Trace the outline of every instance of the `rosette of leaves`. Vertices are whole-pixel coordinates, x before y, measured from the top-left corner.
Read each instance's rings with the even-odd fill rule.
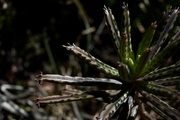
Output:
[[[173,27],[173,25],[179,13],[179,9],[170,9],[165,12],[164,16],[164,20],[165,24],[161,32],[158,37],[154,37],[156,30],[157,26],[156,22],[152,23],[145,33],[140,43],[136,56],[132,49],[131,42],[131,30],[129,13],[127,5],[123,4],[124,27],[122,32],[119,31],[115,20],[110,8],[104,7],[104,12],[106,20],[106,24],[111,32],[113,38],[113,42],[119,58],[119,60],[116,68],[110,66],[104,63],[78,47],[75,45],[70,45],[64,46],[67,50],[71,52],[77,57],[85,62],[89,65],[101,72],[105,73],[106,75],[111,77],[111,79],[107,78],[75,77],[58,75],[56,74],[40,74],[35,77],[40,83],[41,81],[56,82],[62,84],[69,85],[84,86],[84,89],[64,89],[61,95],[57,95],[44,97],[36,99],[36,105],[45,104],[61,102],[67,102],[94,98],[99,100],[100,99],[107,104],[104,107],[94,118],[95,119],[103,120],[115,118],[132,119],[139,117],[143,119],[156,115],[165,119],[171,120],[180,119],[180,110],[179,106],[180,102],[180,93],[177,88],[180,83],[180,61],[178,60],[173,63],[169,65],[165,65],[167,59],[171,57],[173,54],[179,50],[180,40],[180,30],[178,30],[173,36],[169,37],[169,32]],[[89,86],[95,86],[99,87],[95,90],[85,89],[87,86],[89,89]],[[151,112],[153,114],[148,114]]]

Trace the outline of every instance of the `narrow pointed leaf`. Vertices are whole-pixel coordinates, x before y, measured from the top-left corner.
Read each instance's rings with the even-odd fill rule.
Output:
[[[176,10],[174,10],[170,16],[170,17],[167,21],[167,23],[164,29],[160,35],[154,47],[153,48],[153,49],[150,55],[150,59],[153,59],[157,54],[161,48],[164,42],[165,42],[168,35],[169,30],[171,30],[173,26],[174,22],[175,21],[178,14],[178,10],[179,11],[177,8]]]
[[[118,70],[108,65],[97,59],[91,55],[86,52],[75,45],[74,44],[72,45],[66,46],[62,46],[64,47],[68,50],[72,52],[75,56],[87,63],[87,64],[100,71],[106,74],[116,78],[119,78],[119,75]]]
[[[180,76],[176,76],[178,77],[170,77],[156,80],[152,82],[153,84],[160,85],[167,86],[180,85]]]
[[[122,51],[120,51],[120,45],[121,39],[120,32],[117,26],[117,24],[113,15],[110,8],[108,8],[104,7],[104,12],[106,20],[106,24],[109,29],[111,33],[113,38],[113,42],[114,44],[120,59],[120,61],[122,61],[121,54]]]
[[[55,95],[46,97],[38,98],[35,100],[35,103],[39,106],[41,105],[39,104],[44,104],[57,103],[68,102],[81,100],[94,98],[94,96],[92,95],[90,95],[82,93],[83,94],[79,94],[67,95],[62,96],[60,95]]]
[[[138,89],[146,91],[146,92],[154,94],[160,96],[167,97],[171,99],[178,99],[176,100],[180,99],[180,93],[177,91],[173,89],[168,88],[160,85],[157,85],[150,83],[142,81],[138,82],[137,83]]]
[[[127,33],[125,31],[122,36],[121,45],[120,47],[121,55],[122,62],[128,65],[129,68],[131,73],[135,72],[133,71],[134,69],[133,70],[134,66],[133,68],[134,64],[134,58],[131,58],[130,55],[129,50],[130,52],[129,48],[128,43]]]
[[[61,84],[77,85],[82,86],[102,86],[100,85],[109,86],[122,86],[122,83],[118,81],[113,79],[97,78],[92,78],[88,77],[90,78],[77,77],[65,76],[54,74],[40,74],[36,76],[36,79],[41,83],[43,81],[57,82]]]
[[[130,18],[129,14],[128,5],[125,5],[125,3],[123,3],[123,7],[121,8],[123,8],[124,22],[124,31],[122,36],[122,40],[120,44],[120,46],[122,54],[124,54],[124,56],[122,56],[122,60],[123,58],[124,60],[123,62],[127,64],[128,64],[129,68],[130,68],[131,72],[133,72],[134,58],[134,53],[132,49],[131,40],[131,31]]]
[[[121,50],[120,54],[121,60],[122,62],[127,64],[127,62],[129,59],[129,53],[127,43],[128,45],[127,34],[126,32],[123,32],[122,37],[122,39],[120,43],[120,52]]]
[[[157,26],[156,22],[152,23],[151,24],[151,25],[147,30],[143,36],[143,37],[139,45],[137,55],[136,57],[138,62],[139,59],[146,50],[148,48],[150,48],[151,43],[156,29],[157,27]]]
[[[161,111],[163,112],[161,113],[164,113],[170,117],[170,118],[178,120],[180,117],[180,112],[175,109],[171,107],[166,103],[160,99],[155,96],[151,94],[146,93],[145,91],[141,91],[141,93],[146,99],[146,100],[150,102],[155,106]]]
[[[176,64],[171,65],[167,67],[164,67],[160,69],[155,70],[151,72],[145,76],[137,80],[140,81],[151,81],[156,80],[160,78],[167,77],[165,76],[171,75],[172,77],[173,73],[177,73],[180,72],[180,63],[176,63]]]
[[[110,103],[105,106],[98,116],[99,117],[95,117],[99,120],[107,120],[111,118],[118,109],[127,99],[129,92],[128,91],[121,95],[120,98],[115,101]]]
[[[172,54],[176,51],[180,44],[180,40],[176,40],[178,41],[175,41],[170,44],[165,48],[164,49],[164,50],[160,52],[156,57],[155,55],[155,58],[148,63],[143,70],[141,74],[142,75],[144,75],[150,72],[158,67],[164,63]]]
[[[127,37],[128,44],[127,44],[129,51],[130,56],[132,51],[131,38],[131,31],[130,18],[128,7],[128,5],[125,5],[125,2],[123,6],[124,21],[124,25],[127,36]]]

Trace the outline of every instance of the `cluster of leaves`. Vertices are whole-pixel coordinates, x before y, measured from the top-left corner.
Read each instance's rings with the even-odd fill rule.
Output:
[[[73,45],[64,46],[67,50],[71,52],[80,59],[99,71],[104,73],[113,79],[105,78],[94,78],[86,77],[88,78],[78,77],[65,76],[54,74],[40,74],[35,77],[41,83],[42,81],[55,82],[62,84],[69,85],[84,86],[86,87],[79,87],[79,89],[69,89],[67,88],[62,91],[61,95],[56,95],[39,98],[35,100],[37,105],[44,104],[75,101],[94,98],[98,100],[103,100],[106,104],[104,108],[93,118],[95,119],[103,120],[108,119],[112,119],[117,111],[119,115],[114,117],[118,118],[122,118],[129,119],[134,119],[138,116],[139,117],[146,118],[150,116],[146,113],[150,113],[153,109],[154,113],[152,115],[156,114],[155,113],[165,119],[180,119],[180,111],[179,107],[180,93],[176,88],[180,83],[180,78],[179,74],[180,70],[180,61],[178,60],[173,64],[165,65],[167,59],[171,57],[179,48],[180,42],[180,29],[170,39],[169,35],[169,31],[173,28],[173,25],[179,13],[179,9],[170,9],[164,14],[164,18],[166,23],[158,38],[154,37],[156,30],[157,26],[156,22],[152,23],[144,35],[139,45],[136,55],[132,49],[131,40],[131,30],[130,19],[129,15],[128,6],[124,4],[122,8],[123,8],[124,23],[124,27],[122,33],[118,29],[117,24],[113,15],[110,8],[104,7],[104,12],[106,20],[106,24],[111,32],[113,38],[113,42],[119,58],[119,61],[116,68],[109,66],[73,44]],[[95,86],[99,87],[95,90],[87,89],[86,90],[87,86]]]

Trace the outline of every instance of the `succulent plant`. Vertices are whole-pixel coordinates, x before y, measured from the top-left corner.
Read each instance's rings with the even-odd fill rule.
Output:
[[[128,119],[135,119],[137,116],[145,119],[149,116],[148,113],[154,110],[153,114],[157,113],[156,114],[164,119],[169,119],[167,120],[176,119],[180,119],[180,110],[179,106],[180,102],[180,93],[177,88],[178,85],[180,85],[180,61],[176,59],[175,63],[169,65],[165,65],[165,63],[173,54],[179,50],[180,42],[180,29],[171,37],[169,37],[169,32],[173,27],[173,25],[179,13],[179,9],[170,9],[165,12],[164,17],[166,23],[158,37],[154,37],[156,30],[157,26],[156,21],[152,23],[145,33],[139,45],[137,53],[133,52],[131,44],[131,29],[129,13],[128,6],[123,4],[124,27],[121,33],[119,30],[117,24],[113,15],[110,8],[104,7],[104,12],[106,20],[106,24],[111,32],[113,38],[113,42],[119,58],[119,60],[117,64],[117,68],[112,67],[109,65],[104,63],[83,50],[75,45],[68,44],[67,46],[63,46],[81,60],[83,61],[97,70],[106,74],[110,78],[75,77],[58,75],[56,74],[40,74],[35,77],[41,83],[42,81],[55,82],[60,84],[81,86],[85,86],[84,89],[65,89],[63,90],[61,95],[57,95],[38,98],[35,100],[38,105],[42,104],[57,103],[75,101],[94,98],[99,100],[101,98],[102,101],[106,103],[105,107],[93,118],[101,120],[112,119],[116,112],[119,118]],[[86,86],[102,86],[94,90],[85,90]]]

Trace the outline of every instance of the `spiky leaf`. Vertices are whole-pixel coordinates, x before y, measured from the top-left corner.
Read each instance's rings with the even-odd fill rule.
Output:
[[[68,50],[72,52],[75,56],[82,60],[94,68],[104,73],[113,77],[118,78],[120,77],[117,69],[114,68],[104,63],[98,59],[89,54],[75,45],[74,44],[72,45],[67,46],[63,45],[63,47],[64,47]]]

